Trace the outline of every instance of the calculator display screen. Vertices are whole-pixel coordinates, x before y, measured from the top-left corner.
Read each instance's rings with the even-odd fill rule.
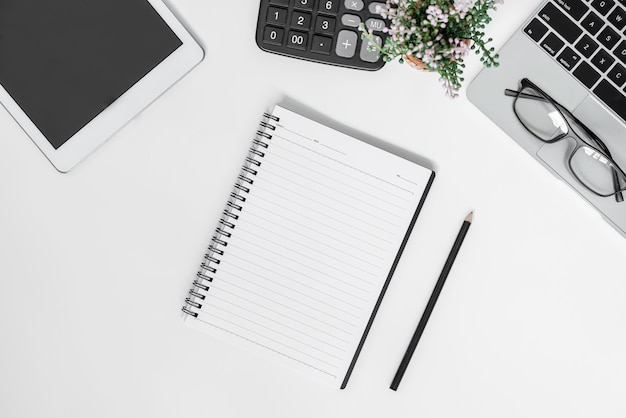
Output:
[[[53,147],[57,149],[166,58],[182,45],[181,41],[146,0],[0,0],[0,84],[46,137]]]

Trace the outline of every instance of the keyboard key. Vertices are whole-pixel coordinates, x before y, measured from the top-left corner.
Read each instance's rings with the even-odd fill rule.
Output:
[[[626,11],[618,5],[609,16],[608,19],[618,30],[622,30],[626,25]]]
[[[291,27],[295,29],[304,30],[309,30],[311,26],[311,22],[312,18],[311,14],[298,11],[293,11],[291,21]]]
[[[613,0],[596,0],[592,1],[592,7],[593,7],[599,12],[603,15],[606,15],[611,9],[614,5],[615,4]]]
[[[614,50],[614,54],[622,63],[626,63],[626,40],[622,40],[618,47]]]
[[[595,83],[597,82],[600,77],[600,73],[599,73],[591,66],[586,62],[583,61],[576,69],[573,73],[575,77],[579,80],[588,88],[592,88]]]
[[[354,56],[356,52],[356,47],[358,38],[357,33],[347,30],[341,30],[338,35],[337,40],[335,51],[338,56],[346,58],[350,58]]]
[[[620,38],[620,35],[611,28],[607,26],[597,35],[598,40],[608,49],[611,50],[616,44]]]
[[[364,8],[364,4],[362,0],[345,0],[344,5],[347,10],[360,11]]]
[[[307,33],[300,32],[294,31],[290,31],[288,35],[287,42],[287,47],[300,50],[305,50],[307,45],[308,35]]]
[[[339,6],[339,1],[341,0],[320,0],[318,11],[322,13],[335,14],[337,13]]]
[[[563,67],[570,71],[574,68],[577,63],[580,62],[580,56],[573,51],[570,47],[566,47],[563,51],[558,57],[557,60]]]
[[[524,32],[530,36],[534,41],[539,42],[548,30],[548,28],[536,18],[535,18],[524,28]]]
[[[313,7],[314,0],[293,0],[295,8],[300,9],[311,11],[312,11]]]
[[[280,28],[273,27],[267,26],[264,31],[263,42],[269,44],[282,46],[283,44],[284,30]]]
[[[576,20],[580,20],[587,11],[590,8],[580,0],[555,0],[556,3]]]
[[[311,51],[315,53],[318,53],[326,55],[330,55],[332,49],[332,45],[333,39],[325,36],[314,35],[312,40]]]
[[[281,5],[287,7],[289,3],[289,0],[269,0],[270,3],[273,4]]]
[[[288,11],[287,9],[276,7],[269,7],[266,21],[270,24],[274,24],[283,25],[286,23]]]
[[[540,11],[539,16],[545,21],[558,33],[570,43],[574,43],[578,37],[582,34],[582,29],[553,5],[552,3],[549,3]]]
[[[592,54],[596,51],[598,47],[598,43],[595,42],[592,38],[585,34],[578,42],[575,46],[576,49],[587,58],[590,58]]]
[[[591,61],[601,72],[605,72],[608,70],[615,60],[608,52],[601,48],[592,59]]]
[[[319,33],[328,34],[334,34],[336,23],[336,19],[331,17],[322,16],[318,15],[315,26],[315,31]]]
[[[610,84],[607,80],[602,80],[598,85],[593,91],[596,95],[623,119],[626,120],[626,96],[621,92]]]
[[[374,36],[375,44],[372,43],[369,39],[363,40],[361,47],[360,53],[359,55],[362,60],[368,62],[374,62],[378,61],[380,57],[378,48],[376,47],[382,45],[382,38],[378,36]]]
[[[564,46],[564,42],[553,33],[549,33],[543,41],[541,45],[550,55],[555,56],[558,52]]]
[[[608,78],[614,82],[618,87],[622,87],[626,81],[626,69],[618,63],[611,70],[608,74]]]
[[[590,33],[594,35],[604,26],[604,22],[602,18],[593,12],[590,12],[585,18],[582,22],[582,26]]]

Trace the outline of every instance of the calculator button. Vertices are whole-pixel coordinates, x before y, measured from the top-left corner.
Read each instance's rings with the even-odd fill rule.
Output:
[[[366,20],[365,25],[368,30],[370,29],[374,31],[382,31],[385,27],[385,22],[380,19],[370,18]]]
[[[318,11],[322,13],[336,14],[338,10],[339,6],[339,1],[341,0],[320,0]]]
[[[308,34],[306,33],[294,31],[290,31],[288,35],[287,43],[287,47],[290,48],[302,50],[305,50],[306,48],[308,38]]]
[[[386,4],[385,3],[377,2],[373,2],[369,4],[368,9],[371,14],[380,14],[379,9],[380,6],[381,10],[385,10],[386,6]]]
[[[334,34],[336,23],[336,19],[331,17],[320,16],[318,15],[315,26],[315,32],[319,33],[328,34]]]
[[[283,29],[274,27],[267,26],[264,31],[263,42],[269,44],[282,46],[283,43],[284,31]]]
[[[307,10],[312,10],[313,6],[314,0],[293,0],[295,8]]]
[[[312,52],[326,55],[330,55],[332,48],[332,38],[327,37],[318,35],[314,35],[313,38],[311,48]]]
[[[361,22],[361,18],[357,15],[348,14],[344,14],[341,19],[344,26],[355,27],[355,28],[359,26]]]
[[[358,37],[356,33],[352,31],[345,30],[341,30],[338,35],[337,40],[335,51],[338,56],[346,58],[350,58],[354,56],[356,51],[356,46]]]
[[[287,9],[276,7],[269,7],[266,21],[270,24],[275,24],[284,25],[286,22],[288,13]]]
[[[311,14],[298,11],[294,11],[292,15],[291,22],[291,27],[296,29],[305,30],[310,30],[312,17]]]
[[[345,8],[349,10],[360,11],[364,8],[364,4],[362,0],[345,0],[344,4]]]
[[[364,61],[369,62],[377,62],[380,58],[378,46],[382,45],[382,38],[378,36],[374,36],[375,44],[372,43],[369,39],[365,39],[362,44],[359,57]]]

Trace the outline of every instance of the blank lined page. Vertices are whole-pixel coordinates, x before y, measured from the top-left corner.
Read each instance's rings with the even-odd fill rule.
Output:
[[[256,175],[247,174],[253,181],[249,193],[237,192],[246,198],[229,238],[217,265],[204,300],[196,318],[189,317],[190,324],[247,347],[336,386],[340,386],[348,371],[378,301],[432,174],[429,170],[277,106],[272,114],[280,120],[267,120],[276,130],[265,129],[272,139],[262,139],[268,146],[263,157],[255,157],[261,164]]]

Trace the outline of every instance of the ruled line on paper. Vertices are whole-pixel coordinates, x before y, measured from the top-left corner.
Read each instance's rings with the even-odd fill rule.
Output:
[[[350,175],[338,170],[331,166],[323,164],[321,162],[309,159],[303,155],[292,150],[277,143],[272,144],[273,149],[277,148],[291,154],[293,156],[299,157],[308,163],[313,163],[323,169],[321,171],[301,165],[301,167],[307,170],[318,173],[323,173],[331,171],[363,185],[368,188],[372,188],[385,193],[390,196],[399,200],[404,203],[408,203],[410,200],[391,192],[388,188],[384,188],[371,184],[371,182],[366,182],[358,177]],[[322,177],[327,178],[342,184],[348,187],[354,188],[360,192],[380,201],[387,202],[387,199],[379,197],[375,194],[366,191],[338,180],[336,177],[331,177],[324,174],[320,174]],[[277,152],[273,152],[272,157],[289,162],[293,162],[296,160],[289,159]],[[400,207],[403,209],[406,207]]]
[[[266,251],[276,255],[280,257],[281,259],[290,261],[301,266],[335,280],[343,283],[347,283],[347,282],[330,275],[328,273],[313,267],[302,262],[286,256],[275,251],[264,248],[262,249]],[[368,281],[358,276],[351,273],[345,272],[332,266],[328,266],[331,268],[343,274],[348,275],[360,281],[368,284],[373,285],[374,283]],[[354,285],[350,285],[355,289],[368,293],[368,291],[364,289],[358,287]],[[239,236],[238,239],[252,245],[252,242],[244,239]],[[288,268],[282,264],[281,267]],[[297,270],[289,269],[295,272]],[[249,232],[244,230],[244,232],[250,233]],[[260,237],[259,234],[255,236]],[[314,258],[308,257],[312,260]],[[265,241],[271,242],[267,240]]]
[[[337,300],[346,305],[350,306],[359,310],[363,310],[363,307],[354,304],[336,296],[332,295],[317,288],[305,284],[290,278],[277,272],[267,268],[267,267],[258,265],[254,263],[247,262],[257,268],[262,268],[277,276],[279,276],[299,285],[315,291],[327,297]],[[359,318],[360,317],[335,305],[332,305],[319,299],[317,299],[307,294],[277,282],[266,277],[255,274],[255,275],[273,283],[283,286],[294,292],[312,299],[319,303],[327,306],[355,318]],[[236,259],[248,261],[241,257],[232,255]],[[250,270],[244,269],[232,264],[230,265],[252,273]],[[294,271],[293,269],[289,269],[287,270]]]
[[[363,259],[356,255],[352,254],[347,251],[334,247],[328,243],[332,239],[327,239],[323,241],[307,236],[306,238],[332,250],[353,258],[360,262],[371,266],[375,268],[380,268],[380,264],[375,264]],[[253,217],[271,224],[276,228],[282,229],[293,234],[298,234],[299,232],[285,226],[281,224],[277,223],[266,217],[265,218],[255,212],[248,210],[246,212],[248,217]],[[383,258],[375,254],[361,250],[359,250],[366,253],[369,258],[375,258],[379,260],[383,260]],[[255,225],[257,228],[263,229],[276,235],[285,238],[285,237],[271,230]],[[311,231],[316,232],[316,231],[303,225],[298,225]],[[260,207],[248,203],[247,208],[251,206]],[[286,219],[282,219],[283,222]],[[326,236],[327,238],[331,237]]]
[[[261,318],[302,335],[303,336],[311,339],[340,351],[345,351],[345,347],[339,347],[325,340],[323,340],[315,336],[309,334],[302,330],[311,329],[317,330],[305,323],[298,321],[296,321],[289,317],[286,318],[301,324],[302,326],[298,328],[291,326],[265,315],[263,315],[258,312],[245,307],[241,304],[237,304],[230,300],[215,295],[215,293],[211,293],[210,300],[218,300],[250,313]],[[271,310],[264,306],[254,303],[257,305],[271,311]],[[330,335],[326,333],[322,331],[323,334]],[[273,313],[277,313],[276,311],[272,311]],[[268,328],[269,329],[274,330],[274,328]],[[347,343],[347,341],[341,341]],[[252,301],[246,300],[250,302]],[[333,337],[335,336],[329,335]]]
[[[278,197],[314,212],[322,215],[323,216],[330,216],[317,210],[316,210],[287,198],[281,195],[275,193],[266,188],[258,186],[258,183],[255,188],[271,194]],[[370,223],[364,222],[359,219],[356,219],[369,227],[374,228],[388,235],[392,236],[393,234],[389,231],[382,228],[376,226]],[[348,226],[359,231],[363,230],[357,226],[348,223],[343,220],[342,224]],[[283,190],[287,190],[291,195],[297,195],[302,197],[305,196],[301,194],[282,187]],[[351,219],[355,219],[349,214],[335,210],[335,211]],[[387,243],[391,243],[391,242],[382,238],[378,237],[376,238]],[[313,200],[307,198],[307,200]]]
[[[246,317],[238,313],[229,310],[215,304],[207,305],[211,311],[215,309],[243,320],[252,325],[272,332],[282,337],[284,337],[296,343],[309,348],[327,356],[339,360],[343,359],[335,354],[333,354],[328,352],[312,344],[299,340],[299,339],[278,330]],[[269,339],[267,335],[256,332],[260,335]],[[243,328],[246,328],[240,323],[238,324]],[[316,358],[319,362],[324,360]],[[208,313],[208,309],[202,312]],[[222,321],[227,319],[221,317]],[[314,359],[315,357],[309,354]],[[277,339],[276,342],[280,342]],[[329,364],[333,363],[326,363]]]
[[[343,323],[352,327],[356,327],[356,324],[349,322],[342,318],[336,316],[327,311],[322,310],[298,300],[298,301],[290,297],[275,291],[266,287],[262,286],[257,283],[237,275],[223,268],[219,269],[230,276],[240,280],[245,281],[256,286],[287,299],[292,302],[297,302],[297,304],[325,315],[339,322]],[[342,328],[332,325],[320,320],[320,321],[342,332],[352,335],[353,333]],[[223,283],[231,284],[233,283],[224,279]],[[238,269],[254,274],[248,270],[243,268]],[[304,296],[309,296],[297,291],[293,291]],[[335,308],[331,305],[328,305],[332,308]],[[240,286],[232,285],[240,288]],[[262,276],[256,276],[262,278]],[[266,280],[271,281],[267,279],[263,278]],[[287,288],[290,290],[294,290]]]
[[[401,218],[401,216],[387,209],[381,207],[343,191],[336,188],[331,185],[317,181],[312,178],[308,178],[296,172],[273,162],[267,161],[264,168],[263,173],[268,172],[299,187],[305,188],[317,194],[333,199],[335,198],[322,193],[295,181],[285,176],[280,175],[273,170],[267,168],[267,162],[272,168],[276,167],[293,175],[315,184],[336,193],[360,203],[360,204],[371,207],[378,213],[384,213],[395,218]],[[336,202],[347,206],[352,210],[358,211],[374,217],[380,221],[388,223],[394,226],[398,226],[382,217],[377,215],[373,215],[372,211],[363,210],[353,204],[342,201]],[[313,172],[318,177],[320,173],[313,171]]]
[[[197,320],[217,328],[228,333],[244,339],[255,344],[270,350],[276,353],[296,361],[317,370],[335,378],[337,377],[328,371],[312,365],[276,349],[260,343],[257,341],[251,339],[207,321],[198,317]],[[307,353],[292,347],[288,346],[281,342],[244,327],[238,324],[215,315],[210,315],[210,316],[239,327],[249,333],[255,334],[295,352],[299,353],[319,362],[327,365],[335,369],[339,369],[339,366],[317,358]],[[201,313],[208,315],[210,314],[201,311]]]
[[[256,305],[280,316],[283,316],[301,324],[306,327],[328,336],[344,343],[349,343],[351,342],[327,331],[301,321],[297,320],[292,316],[289,316],[285,313],[271,308],[266,305],[249,298],[244,297],[237,293],[231,292],[222,288],[221,285],[225,283],[231,284],[223,281],[218,285],[212,283],[211,288],[223,292],[252,304]],[[252,292],[247,289],[234,285],[236,287],[242,290],[247,291],[255,296],[256,298],[260,298],[266,301],[276,304],[297,314],[303,316],[320,323],[326,327],[331,327],[335,328],[332,324],[322,321],[318,318],[299,311],[287,305],[280,303],[256,293]],[[337,328],[338,330],[351,335],[351,333],[345,331]]]
[[[335,231],[335,233],[326,235],[333,237],[334,240],[343,244],[348,244],[336,237],[341,236],[342,235],[356,240],[363,245],[367,245],[382,252],[388,251],[386,249],[366,241],[362,237],[358,237],[341,230],[335,227],[325,224],[324,226],[329,229]],[[255,195],[254,198],[266,202],[280,210],[276,211],[280,213],[284,208],[269,200],[259,195]],[[311,221],[315,223],[319,223],[319,221],[313,218],[307,217],[297,212],[289,211],[290,214],[306,218],[307,221]],[[292,219],[285,219],[299,226],[312,230],[313,229],[299,222],[297,222]],[[246,202],[246,208],[250,206],[255,206],[260,208],[262,207],[250,202]],[[378,239],[378,237],[369,237],[369,239]],[[294,203],[287,199],[283,199],[290,202]],[[379,239],[384,242],[389,242],[381,239]],[[269,210],[266,208],[261,208],[264,210]],[[360,251],[367,252],[366,250],[362,250]],[[278,194],[273,196],[279,196]]]
[[[340,165],[343,165],[370,177],[390,185],[394,187],[410,194],[414,195],[413,191],[409,190],[395,184],[366,172],[350,165],[335,159],[329,156],[314,150],[276,133],[271,136],[274,138],[280,138],[306,150],[319,155],[332,161]],[[286,131],[299,135],[293,131],[285,128]]]
[[[242,230],[248,234],[255,236],[267,242],[291,252],[301,257],[307,258],[317,264],[326,265],[327,263],[322,262],[319,258],[307,255],[295,250],[291,247],[281,244],[266,237],[253,232],[238,225],[239,230]],[[329,259],[341,262],[345,266],[360,271],[368,276],[377,277],[377,275],[370,270],[364,269],[346,262],[338,258],[321,252],[311,247],[307,247],[311,251],[313,251],[326,257]],[[352,273],[340,269],[333,266],[328,266],[332,269],[340,273],[349,275],[367,283],[371,285],[375,283],[359,278]],[[333,276],[327,276],[364,292],[368,292],[368,289],[363,289],[347,281],[341,280],[340,278]],[[299,242],[287,237],[282,237],[287,241],[306,247],[306,246],[299,243]],[[254,225],[255,228],[264,229]],[[250,224],[251,227],[254,224]]]
[[[356,220],[370,227],[382,231],[386,231],[385,229],[369,221],[355,217],[353,212],[360,212],[377,219],[376,221],[385,223],[396,229],[397,225],[390,221],[387,221],[380,217],[371,213],[355,207],[345,202],[340,201],[330,196],[321,193],[296,182],[291,180],[285,179],[281,176],[269,170],[265,170],[264,173],[263,181],[270,184],[275,187],[278,187],[286,191],[291,195],[296,195],[306,200],[316,203],[330,209],[335,212]],[[330,206],[320,203],[319,197],[322,196],[325,200],[334,201],[333,203],[342,205],[347,208],[350,212],[338,209],[336,206]],[[266,177],[269,174],[279,179],[284,182],[271,181]],[[286,186],[284,183],[285,181],[291,185],[296,187],[296,189]],[[311,194],[308,195],[295,190],[305,190]],[[315,195],[319,195],[317,199]]]

